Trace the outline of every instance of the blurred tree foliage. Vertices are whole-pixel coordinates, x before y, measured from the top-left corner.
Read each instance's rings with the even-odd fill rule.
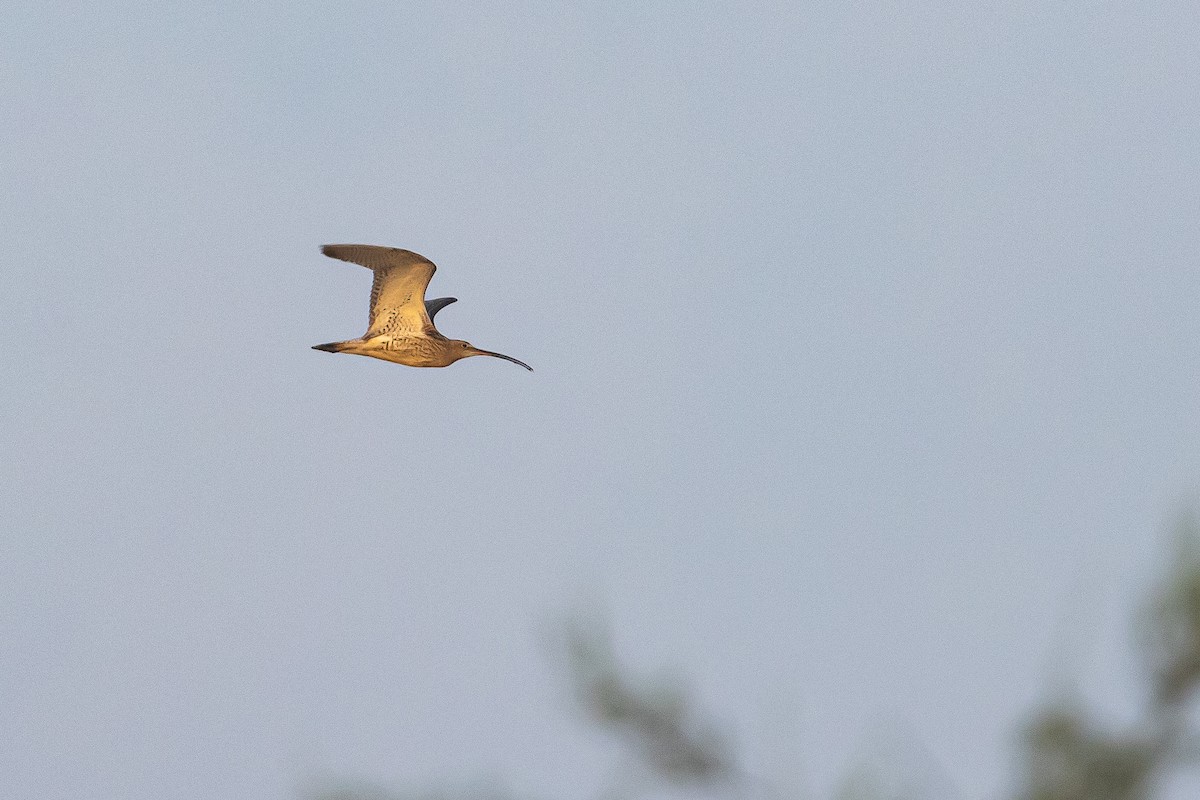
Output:
[[[733,779],[740,773],[730,749],[719,733],[717,724],[705,718],[676,682],[639,680],[617,661],[607,629],[602,623],[588,623],[575,619],[564,623],[562,640],[578,701],[595,723],[612,731],[626,743],[635,759],[633,770],[680,786],[721,785]]]
[[[1055,701],[1035,711],[1022,734],[1023,759],[1014,800],[1152,800],[1172,770],[1195,764],[1200,754],[1200,737],[1189,729],[1188,708],[1200,682],[1200,527],[1190,514],[1179,523],[1176,555],[1139,621],[1148,685],[1141,717],[1123,730],[1106,729],[1081,704]],[[707,718],[677,682],[643,680],[618,661],[605,624],[568,618],[557,638],[578,702],[594,725],[611,731],[625,746],[630,760],[621,766],[618,784],[601,788],[598,797],[622,800],[644,796],[658,789],[669,789],[671,795],[727,796],[742,800],[783,797],[765,783],[743,773],[717,723]],[[511,795],[492,786],[461,791],[395,792],[373,787],[342,786],[310,793],[309,800],[501,800]],[[844,800],[936,800],[910,788],[881,788],[879,782],[852,780],[839,795]]]
[[[1188,729],[1188,709],[1200,679],[1200,529],[1193,514],[1183,516],[1177,528],[1176,551],[1169,571],[1155,591],[1139,624],[1147,671],[1147,700],[1140,720],[1123,731],[1107,730],[1096,723],[1086,709],[1066,704],[1050,705],[1038,711],[1024,733],[1026,751],[1024,785],[1017,800],[1147,800],[1155,796],[1169,772],[1192,761],[1195,734]]]

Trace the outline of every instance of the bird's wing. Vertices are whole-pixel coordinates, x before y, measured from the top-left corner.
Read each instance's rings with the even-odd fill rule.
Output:
[[[367,245],[334,244],[322,246],[322,252],[327,256],[361,265],[373,270],[374,276],[370,301],[369,328],[364,338],[388,334],[405,333],[423,335],[435,330],[424,302],[425,290],[437,267],[429,260],[411,251],[395,248]]]
[[[436,314],[442,309],[450,304],[457,302],[457,298],[449,297],[425,300],[426,311],[432,323]]]

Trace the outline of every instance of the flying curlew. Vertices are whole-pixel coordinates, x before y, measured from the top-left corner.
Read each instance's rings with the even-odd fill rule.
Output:
[[[337,353],[357,354],[415,367],[444,367],[469,356],[490,356],[510,361],[532,371],[527,364],[509,356],[476,348],[464,340],[449,340],[437,330],[432,321],[437,312],[457,299],[448,297],[425,301],[424,296],[428,284],[436,269],[433,263],[419,254],[403,249],[369,245],[334,244],[321,247],[326,256],[365,266],[375,272],[371,293],[368,331],[359,339],[315,345],[313,349]]]

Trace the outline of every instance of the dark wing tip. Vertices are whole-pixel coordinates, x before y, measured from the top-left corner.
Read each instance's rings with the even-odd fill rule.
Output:
[[[438,298],[425,301],[426,310],[427,314],[431,321],[440,310],[453,303],[457,302],[457,298],[448,297]]]
[[[357,245],[343,244],[323,244],[320,249],[323,255],[333,258],[341,259],[345,259],[347,254],[347,250],[351,248],[358,247]]]
[[[320,249],[322,254],[328,257],[341,260],[349,261],[348,246],[340,244],[324,244]]]

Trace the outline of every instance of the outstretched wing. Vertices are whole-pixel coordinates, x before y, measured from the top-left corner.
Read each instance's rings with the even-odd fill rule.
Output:
[[[390,334],[405,333],[423,335],[434,329],[424,301],[425,290],[436,268],[432,262],[420,255],[407,250],[369,245],[334,244],[322,246],[322,252],[327,256],[361,265],[373,270],[374,276],[370,301],[369,326],[364,338]]]
[[[432,323],[436,314],[442,309],[450,304],[457,302],[457,298],[449,297],[425,300],[426,311]]]

